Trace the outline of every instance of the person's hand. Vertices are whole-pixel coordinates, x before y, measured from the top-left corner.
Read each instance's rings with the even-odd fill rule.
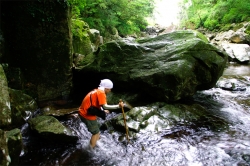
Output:
[[[109,114],[110,113],[109,110],[104,110],[105,113]]]
[[[124,107],[126,105],[121,101],[123,100],[120,100],[119,105],[120,108]]]

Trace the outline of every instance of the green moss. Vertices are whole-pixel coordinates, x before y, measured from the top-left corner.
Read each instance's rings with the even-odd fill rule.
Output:
[[[202,40],[206,43],[208,43],[208,39],[205,37],[207,36],[205,36],[201,33],[197,31],[196,32],[196,36]]]
[[[76,19],[72,19],[72,24],[71,22],[72,30],[73,38],[75,38],[81,40],[81,41],[86,38],[90,36],[88,34],[89,28],[88,24],[81,20]]]
[[[31,128],[36,130],[36,131],[40,133],[47,132],[53,132],[58,134],[63,133],[64,133],[64,131],[65,127],[60,123],[59,122],[57,119],[51,116],[39,116],[35,118],[29,120],[29,124],[31,125]]]
[[[91,45],[90,34],[91,33],[89,28],[88,24],[81,20],[73,19],[71,25],[72,29],[71,29],[73,36],[73,47],[74,53],[79,53],[85,55],[92,53],[92,49]]]

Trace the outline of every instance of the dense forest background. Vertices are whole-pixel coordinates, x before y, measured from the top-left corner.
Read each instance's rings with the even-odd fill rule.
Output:
[[[154,0],[69,0],[72,7],[72,19],[79,19],[85,21],[89,26],[91,28],[99,30],[101,34],[105,34],[106,32],[113,33],[114,29],[118,31],[121,36],[125,36],[128,34],[138,33],[143,29],[145,29],[148,24],[146,18],[152,15],[154,8]]]
[[[111,33],[116,29],[121,36],[125,36],[131,34],[137,34],[142,31],[148,26],[147,17],[151,17],[154,11],[155,5],[155,0],[69,0],[69,2],[72,7],[72,13],[73,11],[72,19],[77,19],[85,21],[89,26],[91,28],[99,30],[101,34],[105,34],[107,32]],[[209,30],[229,30],[232,23],[238,23],[246,21],[250,21],[250,0],[181,0],[179,5],[181,9],[179,15],[180,23],[179,27],[182,28],[184,27],[194,29],[203,27]]]
[[[182,8],[180,15],[181,26],[184,26],[188,28],[198,28],[202,27],[211,30],[228,30],[231,28],[231,24],[234,23],[238,23],[246,21],[250,21],[250,0],[184,0],[180,3],[180,7]]]

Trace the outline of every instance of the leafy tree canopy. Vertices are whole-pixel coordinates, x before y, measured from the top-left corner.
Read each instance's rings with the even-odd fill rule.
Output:
[[[182,10],[180,14],[180,18],[182,26],[185,26],[191,28],[196,28],[203,27],[207,28],[211,30],[217,29],[224,26],[225,25],[233,23],[238,23],[246,21],[250,21],[250,1],[248,0],[182,0],[181,4]]]
[[[154,8],[154,0],[67,0],[72,7],[72,11],[73,15],[71,18],[80,19],[88,23],[91,28],[98,29],[103,35],[105,31],[112,31],[113,27],[117,29],[120,35],[124,35],[131,34],[139,32],[147,26],[147,22],[146,17],[150,17],[153,12]]]

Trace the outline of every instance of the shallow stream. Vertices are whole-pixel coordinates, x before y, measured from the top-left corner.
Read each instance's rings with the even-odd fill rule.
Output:
[[[200,121],[189,123],[180,123],[174,127],[165,129],[155,132],[145,131],[141,130],[137,135],[136,139],[132,139],[128,142],[124,134],[117,132],[106,130],[102,130],[101,134],[101,138],[97,146],[94,151],[90,151],[87,146],[91,136],[84,124],[80,122],[79,118],[73,115],[69,118],[61,122],[73,129],[80,138],[76,144],[63,146],[51,145],[48,146],[34,139],[30,136],[30,132],[27,124],[22,127],[22,131],[25,149],[27,149],[20,155],[20,165],[59,166],[64,166],[68,165],[73,166],[150,166],[154,165],[161,166],[250,166],[250,104],[249,100],[250,94],[250,65],[231,65],[224,71],[224,76],[241,76],[247,79],[245,82],[248,86],[243,89],[237,90],[228,90],[216,87],[208,90],[197,92],[192,101],[201,105],[210,111],[216,116],[226,119],[229,123],[227,128],[219,128],[215,129],[211,127],[207,121]]]

